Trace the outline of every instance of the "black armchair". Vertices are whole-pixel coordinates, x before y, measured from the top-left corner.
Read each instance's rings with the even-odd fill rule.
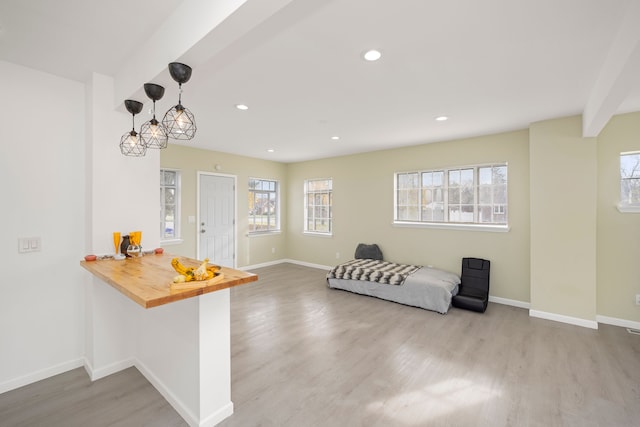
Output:
[[[459,291],[457,295],[453,296],[451,304],[455,307],[484,313],[488,305],[489,289],[490,261],[477,258],[463,258],[462,265],[461,283],[459,286]]]

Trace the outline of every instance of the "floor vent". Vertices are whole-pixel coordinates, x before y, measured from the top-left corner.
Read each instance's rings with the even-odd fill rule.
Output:
[[[632,334],[639,335],[640,335],[640,329],[628,328],[627,327],[627,331]]]

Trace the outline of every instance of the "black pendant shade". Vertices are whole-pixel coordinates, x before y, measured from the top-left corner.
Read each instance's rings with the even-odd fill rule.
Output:
[[[191,67],[182,63],[172,62],[168,66],[171,77],[177,82],[181,84],[188,82],[191,77],[192,71]]]
[[[126,156],[140,157],[146,155],[146,144],[139,134],[136,133],[135,128],[135,115],[139,113],[142,109],[143,105],[141,102],[133,100],[125,100],[125,106],[128,112],[132,113],[132,130],[126,133],[121,137],[120,146],[121,153]]]

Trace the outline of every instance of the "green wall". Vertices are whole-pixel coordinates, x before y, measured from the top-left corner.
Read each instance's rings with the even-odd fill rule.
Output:
[[[570,117],[531,124],[530,130],[531,240],[531,310],[553,313],[594,322],[596,314],[596,219],[597,163],[595,138],[582,138],[582,123],[580,117]]]
[[[170,144],[168,148],[161,151],[161,167],[181,170],[181,237],[184,243],[173,245],[164,245],[166,252],[196,258],[197,250],[197,224],[188,222],[189,215],[197,218],[197,172],[217,173],[237,176],[237,205],[236,260],[237,266],[255,265],[287,257],[286,230],[278,234],[254,237],[248,237],[248,178],[266,178],[278,180],[284,187],[286,180],[286,164],[224,153]],[[281,192],[281,206],[287,206],[287,192]],[[282,209],[281,224],[287,224],[287,209]]]
[[[379,244],[386,260],[432,266],[460,273],[461,258],[468,256],[490,259],[492,263],[492,295],[522,301],[529,301],[529,190],[528,135],[527,130],[496,135],[446,142],[291,164],[288,171],[289,214],[288,231],[288,246],[293,258],[311,263],[331,265],[351,259],[358,242]],[[509,167],[508,189],[510,231],[506,233],[478,231],[423,228],[410,228],[393,225],[394,172],[488,163],[507,162]],[[332,178],[334,231],[330,238],[303,234],[303,182],[310,178]]]
[[[621,213],[617,208],[620,191],[619,156],[621,152],[632,151],[640,151],[640,113],[632,113],[613,117],[598,138],[597,157],[598,155],[597,238],[597,310],[599,315],[636,321],[640,321],[640,306],[635,305],[635,294],[640,294],[640,213]]]
[[[597,138],[581,138],[581,119],[576,116],[533,123],[529,129],[492,135],[298,163],[286,164],[181,146],[172,145],[161,153],[161,166],[182,170],[182,244],[167,246],[166,251],[196,257],[196,226],[187,222],[188,215],[196,215],[196,171],[236,175],[238,185],[237,266],[244,267],[289,259],[314,265],[329,266],[351,259],[358,242],[379,243],[387,260],[433,266],[459,273],[461,258],[467,256],[483,257],[492,261],[491,296],[532,304],[531,309],[594,322],[597,315],[630,321],[640,321],[640,308],[634,304],[634,297],[640,289],[640,214],[620,213],[616,208],[619,196],[619,153],[640,150],[640,112],[615,116]],[[393,226],[393,180],[395,172],[490,163],[508,162],[509,232],[499,232]],[[249,177],[277,179],[281,184],[282,230],[279,234],[256,237],[247,237],[247,185]],[[334,233],[328,237],[303,234],[303,180],[313,178],[332,178],[334,191]]]

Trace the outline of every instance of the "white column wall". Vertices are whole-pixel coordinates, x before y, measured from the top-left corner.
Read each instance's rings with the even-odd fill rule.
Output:
[[[142,249],[152,249],[159,246],[159,176],[160,158],[158,150],[149,150],[144,157],[128,157],[121,154],[119,147],[120,136],[131,130],[132,124],[130,113],[114,110],[114,79],[94,72],[87,86],[89,118],[87,139],[88,151],[92,153],[87,166],[87,180],[91,182],[90,220],[91,228],[89,232],[91,239],[87,250],[96,253],[113,253],[112,233],[119,230],[123,236],[131,231],[142,230]],[[149,119],[147,100],[138,99],[146,104],[140,114],[136,115],[136,130],[139,131],[141,124]]]
[[[0,86],[4,107],[0,119],[0,178],[3,202],[0,211],[0,222],[3,226],[3,237],[0,241],[0,257],[2,261],[2,278],[0,287],[0,393],[81,366],[84,348],[83,337],[83,275],[78,263],[84,253],[83,224],[85,219],[84,144],[84,85],[14,64],[0,61]],[[42,246],[39,252],[18,254],[19,237],[40,237]]]

